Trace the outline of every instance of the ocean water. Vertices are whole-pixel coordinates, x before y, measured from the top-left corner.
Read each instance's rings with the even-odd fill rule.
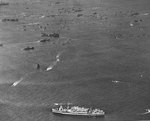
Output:
[[[45,43],[39,43],[39,32],[28,30],[24,32],[13,30],[14,25],[0,23],[0,36],[1,34],[0,41],[5,44],[0,49],[0,121],[135,121],[150,120],[150,114],[147,109],[150,109],[150,67],[149,28],[149,18],[148,14],[144,15],[149,9],[144,8],[143,5],[148,5],[146,1],[142,3],[138,0],[136,4],[132,1],[124,2],[131,10],[129,11],[119,1],[108,1],[100,9],[96,6],[98,0],[94,0],[94,2],[81,0],[77,2],[70,1],[69,4],[86,8],[90,7],[94,10],[98,10],[104,14],[101,18],[109,17],[105,20],[96,20],[91,18],[90,10],[85,11],[86,17],[80,20],[76,19],[73,21],[75,24],[68,23],[70,30],[59,31],[61,35],[59,39],[55,39]],[[81,106],[99,108],[105,111],[105,117],[87,117],[77,116],[54,115],[51,110],[55,103],[70,103]],[[137,17],[128,17],[133,11],[132,7],[135,7],[134,11],[143,10]],[[56,21],[50,21],[57,26],[57,22],[61,21],[60,24],[56,28],[64,24],[63,20],[67,19],[66,25],[68,18],[60,18],[58,17]],[[130,20],[133,22],[135,18],[145,21],[139,24],[137,23],[130,27]],[[29,51],[22,51],[25,46],[34,46],[36,49]],[[37,69],[37,64],[39,64],[41,68]],[[69,17],[72,18],[72,13]],[[103,1],[99,2],[100,5]]]
[[[114,46],[114,41],[113,43],[105,38],[99,42],[99,40],[95,40],[95,42],[90,43],[90,39],[84,39],[78,43],[76,42],[63,50],[63,51],[59,56],[59,60],[50,70],[46,70],[50,63],[55,63],[58,52],[51,55],[52,59],[49,64],[46,64],[41,67],[41,70],[36,70],[32,69],[25,64],[23,67],[16,64],[21,60],[14,58],[18,62],[9,61],[10,64],[14,63],[14,67],[18,67],[17,71],[12,72],[11,70],[3,73],[2,78],[7,77],[7,81],[2,81],[0,85],[0,97],[1,109],[0,113],[1,121],[11,121],[9,120],[18,121],[36,121],[40,120],[45,121],[49,120],[54,121],[100,121],[98,120],[107,121],[129,121],[145,119],[149,120],[149,114],[144,114],[150,107],[149,100],[150,102],[149,94],[150,90],[149,81],[149,64],[148,57],[144,54],[143,50],[147,49],[146,45],[141,48],[135,47],[130,44],[130,49],[126,46]],[[90,117],[84,117],[66,116],[56,115],[52,114],[51,109],[54,103],[71,103],[77,105],[88,107],[95,107],[103,109],[106,113],[106,117],[100,117],[96,118]],[[39,58],[36,56],[30,57],[32,61],[32,59]],[[132,50],[138,50],[134,53],[131,53]],[[25,72],[21,69],[23,68],[28,71]],[[20,69],[20,74],[16,73]],[[41,51],[35,53],[43,55],[39,52]],[[42,56],[47,57],[47,54]],[[18,55],[17,58],[21,58]],[[22,57],[22,60],[26,59]],[[27,64],[31,64],[29,61]]]

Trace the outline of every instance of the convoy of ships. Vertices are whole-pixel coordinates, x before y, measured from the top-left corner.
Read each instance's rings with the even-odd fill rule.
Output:
[[[89,108],[77,106],[63,105],[59,105],[55,106],[53,109],[52,107],[52,112],[55,114],[71,115],[78,116],[104,116],[105,114],[106,113],[102,110],[98,108],[94,108],[93,110],[93,108]]]

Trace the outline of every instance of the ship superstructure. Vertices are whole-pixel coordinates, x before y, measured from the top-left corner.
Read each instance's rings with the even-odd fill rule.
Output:
[[[54,108],[52,108],[52,112],[54,113],[68,115],[76,115],[91,116],[104,116],[105,114],[106,113],[102,110],[98,108],[93,108],[95,109],[91,108],[87,108],[78,106],[72,106],[66,105],[68,106],[60,105]]]

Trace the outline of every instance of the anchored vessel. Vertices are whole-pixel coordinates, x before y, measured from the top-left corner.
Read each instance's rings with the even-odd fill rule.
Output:
[[[82,116],[104,116],[105,114],[106,113],[102,110],[97,108],[93,109],[94,108],[88,108],[76,106],[64,105],[59,105],[57,106],[53,108],[52,107],[52,112],[56,114],[71,115],[79,116],[77,115]]]

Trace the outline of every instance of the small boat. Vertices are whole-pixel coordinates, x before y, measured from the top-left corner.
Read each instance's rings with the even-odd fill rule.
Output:
[[[106,113],[102,110],[97,108],[93,109],[94,108],[88,108],[76,106],[64,105],[57,105],[56,107],[52,108],[52,112],[55,114],[69,115],[80,116],[95,116],[93,117],[100,116],[104,116],[105,114]]]
[[[28,47],[30,46],[23,48],[24,51],[34,50],[34,47]]]

